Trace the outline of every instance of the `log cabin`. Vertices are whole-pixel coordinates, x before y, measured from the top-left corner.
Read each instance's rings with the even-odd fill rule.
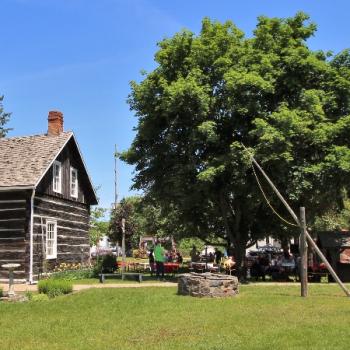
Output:
[[[46,134],[22,137],[4,138],[0,139],[0,282],[8,279],[8,273],[1,265],[8,263],[16,263],[21,265],[15,272],[15,280],[32,283],[36,281],[42,273],[50,272],[61,263],[87,263],[90,250],[88,232],[89,228],[90,206],[98,204],[96,194],[74,134],[63,130],[63,113],[56,111],[50,111],[48,117],[48,130]]]

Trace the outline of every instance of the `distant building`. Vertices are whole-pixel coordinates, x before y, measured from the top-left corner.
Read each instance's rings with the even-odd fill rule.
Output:
[[[280,250],[282,248],[280,240],[272,238],[273,237],[267,237],[267,238],[259,240],[251,247],[246,250],[247,254],[250,251],[258,251],[265,248],[268,249],[268,248],[272,248],[276,250]]]

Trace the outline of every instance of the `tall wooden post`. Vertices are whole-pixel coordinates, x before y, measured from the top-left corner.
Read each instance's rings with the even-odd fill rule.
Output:
[[[117,184],[117,146],[115,143],[115,147],[114,160],[115,160],[114,165],[114,172],[115,176],[114,183],[114,190],[115,194],[114,207],[115,211],[117,208],[118,199]]]
[[[208,248],[206,244],[205,249],[205,269],[207,272],[208,268],[208,259],[207,248]]]
[[[125,249],[125,218],[122,218],[122,279],[124,279],[125,267],[126,260]]]
[[[300,264],[300,269],[301,289],[301,296],[303,297],[307,297],[308,293],[308,270],[307,251],[306,228],[305,209],[304,207],[300,207],[300,228],[301,232],[300,233],[299,245],[300,259],[301,257]]]

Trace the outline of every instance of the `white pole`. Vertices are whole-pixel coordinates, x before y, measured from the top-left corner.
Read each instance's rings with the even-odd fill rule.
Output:
[[[30,257],[29,276],[29,283],[32,284],[33,282],[33,238],[34,218],[34,205],[35,189],[33,189],[33,190],[30,201]]]

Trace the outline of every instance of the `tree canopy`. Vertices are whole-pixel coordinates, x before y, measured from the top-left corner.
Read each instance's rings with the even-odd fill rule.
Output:
[[[305,13],[298,13],[293,17],[284,19],[259,17],[252,36],[248,37],[230,21],[222,23],[205,18],[199,35],[184,30],[160,42],[155,57],[157,68],[146,74],[141,82],[132,82],[129,103],[138,118],[137,134],[130,148],[122,154],[122,159],[135,167],[134,188],[143,190],[165,208],[176,210],[179,227],[189,235],[207,238],[212,235],[225,239],[234,250],[237,259],[241,261],[245,249],[260,237],[287,231],[286,226],[271,212],[259,190],[254,177],[249,156],[243,146],[247,147],[268,173],[277,186],[295,208],[302,205],[306,207],[309,221],[328,210],[342,207],[342,194],[349,189],[350,171],[350,152],[348,135],[350,131],[350,54],[347,49],[336,55],[329,52],[311,51],[306,40],[315,34],[316,26]],[[279,213],[287,215],[265,183],[261,184]]]
[[[8,128],[5,127],[5,126],[9,120],[11,115],[11,113],[6,113],[4,110],[3,106],[3,102],[4,96],[0,96],[0,138],[5,137],[8,131],[12,129]]]
[[[160,207],[140,196],[132,196],[123,198],[117,206],[116,210],[113,210],[110,223],[110,231],[109,236],[112,241],[121,243],[122,237],[122,229],[121,222],[122,218],[125,218],[126,243],[129,249],[138,247],[139,243],[140,237],[145,236],[152,236],[159,237],[168,235],[170,231],[167,218],[162,216]]]

